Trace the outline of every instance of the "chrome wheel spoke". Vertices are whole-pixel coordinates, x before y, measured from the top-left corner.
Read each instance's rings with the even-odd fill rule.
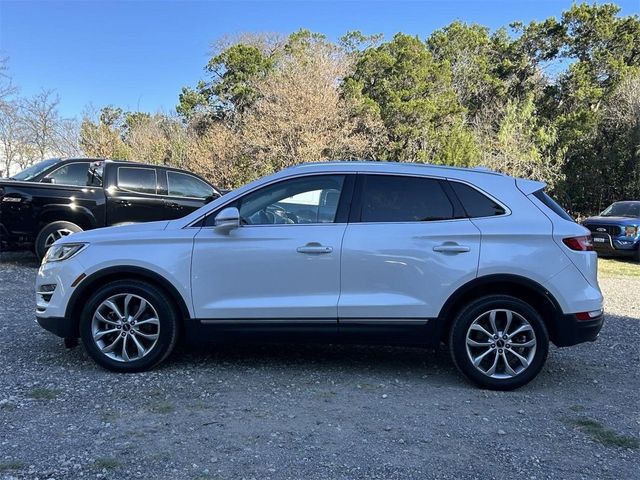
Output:
[[[514,336],[524,332],[533,331],[531,326],[527,323],[527,324],[522,325],[509,335],[509,338],[513,338]]]
[[[476,367],[478,367],[482,361],[487,355],[493,351],[495,350],[491,348],[489,348],[483,353],[479,355],[473,359],[473,362]]]
[[[119,334],[120,330],[118,329],[111,329],[109,330],[103,330],[96,333],[95,333],[93,337],[95,341],[99,340],[103,337],[110,334],[117,333]]]
[[[480,332],[484,334],[488,337],[492,338],[493,336],[493,334],[488,331],[480,325],[474,323],[470,328],[470,330],[472,330]]]
[[[144,356],[146,352],[146,350],[140,342],[136,337],[137,336],[133,335],[130,337],[136,346],[138,353],[138,357],[136,358],[140,358]]]
[[[146,309],[148,305],[146,301],[142,299],[140,303],[139,307],[137,311],[133,317],[133,320],[138,320],[138,319],[140,316]]]
[[[119,322],[111,320],[102,315],[99,311],[96,311],[95,316],[98,320],[107,324],[115,326],[119,325]]]
[[[129,315],[129,304],[133,297],[132,295],[126,295],[124,301],[124,318],[127,318]]]
[[[124,319],[124,317],[119,308],[113,301],[109,300],[108,300],[103,303],[103,305],[104,305],[112,310],[120,319]]]
[[[505,366],[505,371],[508,375],[512,376],[516,376],[517,372],[511,367],[506,356],[504,352],[501,355],[503,362]]]
[[[496,370],[498,364],[499,356],[498,352],[494,349],[493,350],[495,353],[494,360],[492,365],[485,373],[485,374],[490,376],[494,374]]]
[[[505,333],[503,334],[508,334],[509,329],[511,325],[513,318],[513,312],[510,311],[510,310],[506,310],[508,311],[505,311],[506,317],[506,324],[503,331]]]
[[[536,345],[536,341],[534,338],[523,343],[511,342],[511,346],[516,348],[520,347],[529,348],[527,347],[532,347]]]
[[[159,320],[156,318],[150,318],[148,319],[143,320],[139,321],[136,321],[135,327],[145,324],[159,325]]]
[[[127,341],[129,337],[129,335],[125,335],[123,338],[122,347],[122,358],[126,361],[130,361],[130,358],[127,351]]]
[[[514,351],[510,349],[507,351],[516,357],[520,362],[524,368],[527,368],[529,366],[529,362],[526,358]]]
[[[107,346],[104,347],[100,350],[104,353],[108,353],[113,352],[117,345],[120,341],[122,337],[119,334],[114,341]]]
[[[490,347],[492,344],[492,342],[479,342],[475,340],[468,338],[467,341],[467,345],[474,347]]]
[[[158,334],[150,334],[143,332],[138,329],[134,327],[135,335],[143,338],[149,340],[157,340],[158,336]]]
[[[489,321],[494,335],[498,334],[498,330],[496,324],[496,318],[497,312],[496,310],[492,310],[489,314]]]

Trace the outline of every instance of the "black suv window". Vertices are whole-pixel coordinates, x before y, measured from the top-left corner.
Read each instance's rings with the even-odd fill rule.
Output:
[[[207,184],[203,181],[195,177],[190,175],[172,171],[167,171],[168,194],[169,196],[190,197],[203,199],[215,194],[214,190]]]
[[[449,182],[467,214],[467,216],[472,218],[492,216],[506,214],[503,207],[474,188],[468,185],[458,182]]]
[[[156,178],[156,170],[152,168],[134,167],[118,167],[118,173],[117,184],[119,188],[130,191],[149,194],[155,194],[157,181]]]
[[[89,162],[79,162],[75,163],[70,163],[60,167],[44,177],[43,181],[61,185],[86,186],[88,181],[88,176]]]
[[[439,181],[434,179],[406,176],[380,175],[365,175],[364,180],[361,204],[361,222],[417,222],[424,221],[445,220],[454,218],[454,208]]]

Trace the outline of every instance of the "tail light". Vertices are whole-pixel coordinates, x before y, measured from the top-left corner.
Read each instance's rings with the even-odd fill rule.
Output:
[[[578,251],[593,251],[593,245],[592,240],[590,235],[586,236],[581,236],[565,238],[563,239],[563,243],[568,246],[571,250]]]

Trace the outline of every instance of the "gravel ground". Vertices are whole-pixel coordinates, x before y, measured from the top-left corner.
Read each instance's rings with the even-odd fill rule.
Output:
[[[610,278],[600,281],[607,298],[607,322],[597,342],[566,349],[552,348],[545,368],[534,382],[516,392],[487,392],[471,386],[458,375],[446,352],[396,348],[321,346],[228,347],[194,351],[180,350],[154,372],[122,376],[99,369],[80,348],[65,351],[61,340],[39,328],[34,321],[33,283],[37,267],[30,256],[4,254],[0,267],[0,478],[59,479],[95,478],[222,479],[428,479],[432,478],[621,479],[640,478],[640,420],[638,394],[640,387],[640,278]]]

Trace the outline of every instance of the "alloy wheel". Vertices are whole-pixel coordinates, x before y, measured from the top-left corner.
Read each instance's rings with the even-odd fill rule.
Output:
[[[523,373],[531,364],[536,354],[536,335],[530,323],[520,314],[514,311],[506,309],[493,309],[482,314],[475,319],[467,330],[466,339],[466,349],[468,357],[475,369],[487,376],[498,379],[505,379],[512,378]]]
[[[93,316],[91,326],[91,333],[94,341],[101,353],[114,360],[121,362],[128,362],[140,359],[150,353],[157,344],[160,332],[160,321],[157,311],[151,303],[140,296],[128,293],[121,293],[112,296],[100,303]]]

